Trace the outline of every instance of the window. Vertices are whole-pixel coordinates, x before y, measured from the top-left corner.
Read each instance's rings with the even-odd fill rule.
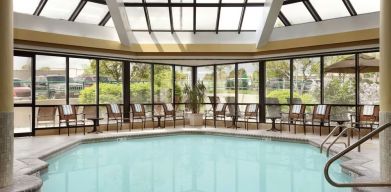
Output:
[[[43,16],[56,19],[68,20],[73,12],[76,8],[79,2],[79,0],[65,0],[67,1],[61,0],[49,0],[44,7],[40,15],[41,16]]]
[[[154,102],[157,103],[172,103],[173,101],[173,81],[172,70],[172,66],[168,65],[154,65]]]
[[[219,29],[222,30],[237,30],[239,25],[240,15],[241,17],[242,8],[240,7],[222,7],[221,10],[220,16]]]
[[[32,108],[30,107],[14,107],[14,133],[28,133],[32,131],[32,125],[31,127],[32,121]]]
[[[66,87],[66,58],[64,57],[53,56],[37,55],[36,58],[36,83],[35,81],[36,103],[38,105],[57,105],[66,104],[66,96],[67,92]]]
[[[111,104],[115,103],[120,104],[123,102],[122,83],[122,76],[123,62],[118,61],[106,60],[99,60],[99,103],[102,104]]]
[[[259,27],[261,21],[260,21],[263,15],[262,16],[264,7],[246,7],[245,13],[243,18],[242,29],[243,30],[257,30]]]
[[[355,98],[355,72],[354,68],[355,64],[355,55],[338,55],[336,56],[328,56],[324,57],[324,98],[326,104],[355,104],[356,99]],[[353,71],[350,67],[350,70],[348,66],[353,67]]]
[[[350,16],[350,15],[347,9],[342,0],[326,0],[328,1],[322,0],[310,0],[311,3],[320,16],[323,20],[336,18]]]
[[[312,16],[308,10],[302,2],[297,2],[299,3],[294,3],[282,6],[281,10],[283,13],[287,18],[291,24],[298,24],[310,22],[314,22],[314,20]]]
[[[250,63],[240,64],[238,66],[238,103],[258,103],[259,101],[259,63],[257,62],[252,62],[254,63]]]
[[[206,96],[205,100],[205,103],[210,103],[208,96],[214,96],[214,67],[212,66],[207,66],[205,67],[197,67],[197,81],[202,81],[206,88],[205,94]]]
[[[131,63],[130,66],[130,103],[152,103],[151,97],[152,99],[151,78],[152,80],[151,73],[151,65],[149,64],[137,63]]]
[[[192,30],[193,28],[193,8],[191,7],[172,7],[173,21],[174,29],[177,30]]]
[[[376,53],[365,53],[359,54],[360,83],[359,92],[360,100],[360,104],[373,104],[378,105],[379,103],[380,98],[379,91],[379,62],[380,56],[379,52],[374,52]]]
[[[100,21],[104,18],[108,11],[108,7],[106,5],[96,4],[98,3],[87,2],[86,4],[80,13],[77,17],[75,21],[77,22],[95,24],[99,24]]]
[[[282,21],[281,21],[278,17],[274,26],[275,28],[280,27],[284,27],[285,26]]]
[[[182,103],[186,102],[183,94],[185,86],[186,85],[192,86],[192,67],[179,66],[175,66],[175,95],[174,99],[175,103]]]
[[[380,0],[370,0],[372,1],[364,0],[350,0],[354,8],[358,14],[363,14],[367,13],[376,12],[380,11]]]
[[[128,18],[129,24],[132,30],[146,30],[148,29],[144,11],[143,7],[126,7],[126,13]]]
[[[31,70],[32,58],[30,57],[26,57],[14,56],[13,75],[13,89],[14,103],[31,103],[32,101],[32,93],[31,74]]]
[[[197,14],[196,17],[196,28],[199,30],[214,30],[216,26],[217,12],[217,7],[197,7],[197,13],[203,13],[201,14]]]
[[[216,96],[219,97],[220,101],[223,103],[235,103],[235,65],[231,64],[233,65],[220,65],[216,66]]]
[[[23,0],[13,0],[14,5],[13,10],[14,8],[14,12],[25,13],[23,14],[28,14],[32,15],[34,12],[40,1],[41,0],[27,0],[29,1]]]
[[[169,9],[166,7],[149,7],[148,10],[150,22],[151,24],[151,28],[155,30],[169,30],[170,28],[170,22]]]
[[[96,104],[96,84],[97,80],[96,71],[96,60],[92,59],[70,58],[69,61],[69,98],[70,104]]]
[[[294,59],[293,62],[294,71],[293,72],[293,98],[301,98],[302,103],[309,104],[313,104],[320,103],[320,64],[320,60],[319,56],[314,58],[310,58]]]
[[[287,103],[290,98],[290,60],[277,60],[275,61],[267,61],[266,64],[266,83],[265,87],[266,95],[267,98],[278,98],[279,102],[282,103]]]

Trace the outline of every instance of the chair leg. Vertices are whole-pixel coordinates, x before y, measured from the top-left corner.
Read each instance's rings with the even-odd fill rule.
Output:
[[[176,119],[177,118],[173,117],[174,121],[174,128],[176,128]]]
[[[322,123],[320,123],[319,126],[319,134],[321,137],[322,129]]]
[[[296,134],[296,120],[294,123],[294,134]]]
[[[132,117],[131,125],[130,130],[134,129],[133,128],[134,121],[134,117]]]
[[[288,124],[288,131],[290,132],[291,129],[290,129],[292,121],[289,121]]]
[[[109,118],[107,118],[107,122],[106,127],[108,133],[109,130]]]

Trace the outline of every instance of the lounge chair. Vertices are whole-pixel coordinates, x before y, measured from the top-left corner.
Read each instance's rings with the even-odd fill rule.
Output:
[[[60,105],[58,106],[59,114],[59,134],[61,134],[61,124],[65,123],[66,126],[68,130],[68,137],[69,135],[69,131],[70,127],[76,128],[75,129],[75,135],[77,132],[77,128],[79,127],[83,127],[84,133],[85,136],[85,124],[84,117],[80,118],[79,120],[78,115],[82,115],[84,116],[84,114],[78,114],[77,111],[77,107],[73,105]]]
[[[258,116],[259,105],[257,104],[246,104],[246,107],[244,112],[238,114],[238,116],[236,120],[236,126],[237,124],[237,122],[244,122],[245,124],[245,129],[248,130],[248,125],[250,122],[250,120],[255,120],[255,122],[257,125],[257,130],[259,129],[259,125]],[[237,128],[237,126],[235,127]]]

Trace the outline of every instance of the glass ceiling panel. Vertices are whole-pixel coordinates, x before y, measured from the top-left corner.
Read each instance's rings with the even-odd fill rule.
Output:
[[[248,3],[265,3],[266,0],[248,0]]]
[[[291,24],[298,24],[310,22],[314,22],[314,20],[312,16],[309,12],[308,10],[302,2],[298,2],[300,3],[296,3],[285,5],[282,6],[281,10]]]
[[[284,27],[285,26],[282,21],[281,21],[278,17],[274,26],[275,28],[280,27]]]
[[[151,25],[151,29],[154,30],[160,29],[167,30],[171,28],[170,26],[170,22],[169,11],[168,7],[149,7],[148,10]]]
[[[244,3],[244,0],[222,0],[222,3]]]
[[[242,26],[242,30],[257,30],[257,29],[259,26],[260,21],[262,17],[263,9],[263,7],[247,7],[244,16]]]
[[[104,18],[108,11],[108,7],[105,5],[89,2],[87,2],[87,3],[84,7],[80,13],[77,17],[75,21],[77,22],[93,24],[99,24],[100,21]]]
[[[114,24],[112,19],[111,17],[105,25],[107,27],[114,27]]]
[[[219,3],[219,0],[198,0],[195,2],[200,3]]]
[[[168,3],[168,0],[146,0],[147,3]]]
[[[336,18],[350,16],[350,14],[347,9],[342,0],[310,0],[311,4],[313,5],[315,9],[323,20]]]
[[[172,9],[173,17],[174,29],[177,30],[192,30],[193,28],[193,8],[191,7],[173,7]]]
[[[376,12],[380,11],[380,0],[350,0],[358,15],[359,14],[363,14],[367,13]]]
[[[196,16],[196,26],[198,30],[214,30],[216,26],[217,12],[217,7],[197,7],[196,11],[197,11],[198,14]]]
[[[130,3],[142,3],[142,0],[123,0],[123,2]]]
[[[175,3],[193,3],[193,0],[173,0],[170,2]],[[197,0],[197,2],[198,2],[198,1]]]
[[[143,7],[126,7],[126,12],[128,17],[130,28],[133,30],[148,30]]]
[[[58,19],[68,20],[71,15],[76,8],[79,3],[79,0],[48,0],[41,13],[40,16],[43,16]]]
[[[239,22],[241,14],[242,8],[240,7],[222,7],[221,9],[219,26],[219,30],[237,30],[239,25]]]
[[[37,7],[40,1],[41,0],[27,0],[29,1],[23,0],[14,0],[13,3],[13,11],[16,12],[21,13],[30,14],[32,15]]]

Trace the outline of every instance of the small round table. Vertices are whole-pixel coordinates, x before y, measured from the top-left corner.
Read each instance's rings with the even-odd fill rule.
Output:
[[[336,122],[338,127],[339,127],[339,132],[338,134],[334,134],[333,136],[337,136],[337,135],[343,131],[341,130],[347,126],[343,125],[348,122],[350,122],[350,120],[348,119],[331,119],[332,122]],[[346,137],[347,135],[346,133],[342,136]]]
[[[153,118],[157,118],[158,122],[158,124],[156,128],[164,128],[162,127],[161,126],[161,118],[165,117],[165,116],[160,114],[158,115],[154,115]],[[155,128],[153,124],[153,130]]]
[[[275,125],[275,121],[278,119],[282,119],[281,118],[280,116],[272,116],[270,117],[266,117],[267,119],[271,119],[272,123],[272,128],[267,130],[268,131],[274,131],[272,132],[282,131],[278,129],[277,129]]]
[[[93,117],[91,118],[87,118],[87,120],[91,120],[93,123],[93,130],[90,132],[87,133],[94,133],[98,134],[99,133],[103,133],[96,128],[99,126],[99,121],[104,119],[102,118]]]

